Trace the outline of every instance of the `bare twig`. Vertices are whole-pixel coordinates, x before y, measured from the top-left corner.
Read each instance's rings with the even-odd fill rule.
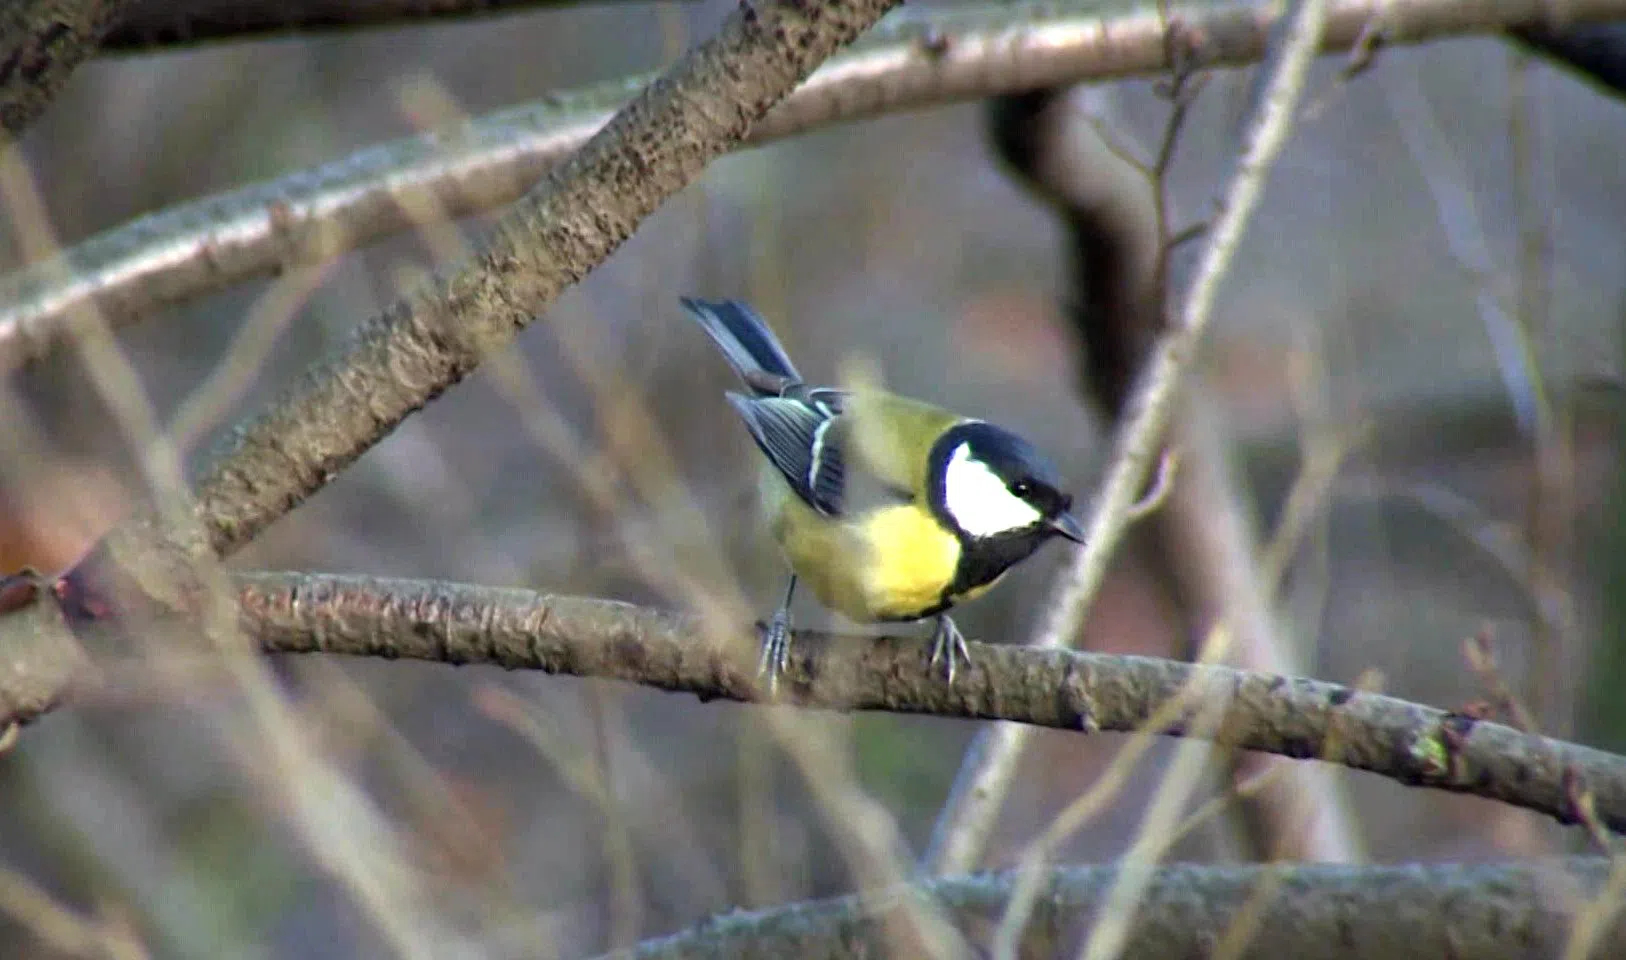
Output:
[[[1293,20],[1270,87],[1261,104],[1223,208],[1215,222],[1179,318],[1158,341],[1139,378],[1136,398],[1118,435],[1110,471],[1094,508],[1084,545],[1063,577],[1044,625],[1034,643],[1043,649],[1071,646],[1131,518],[1152,461],[1159,455],[1164,435],[1179,406],[1185,379],[1210,317],[1212,306],[1270,167],[1285,142],[1303,82],[1322,35],[1326,9],[1321,0],[1304,0],[1292,13]],[[935,830],[928,863],[939,873],[969,870],[989,833],[1028,735],[1027,728],[1005,725],[986,730],[968,755]],[[1258,617],[1234,626],[1239,630],[1254,630]]]
[[[1464,640],[1462,647],[1465,661],[1478,679],[1489,698],[1489,706],[1515,728],[1529,732],[1540,732],[1541,727],[1533,713],[1513,691],[1502,676],[1492,643],[1491,628],[1487,626]]]
[[[91,238],[52,261],[0,278],[0,369],[43,355],[58,340],[73,305],[95,299],[115,324],[302,262],[321,260],[411,225],[404,198],[431,195],[453,216],[490,209],[513,200],[549,168],[587,140],[648,78],[638,77],[497,113],[455,130],[378,145],[323,166],[153,214]],[[1170,66],[1163,21],[1155,7],[1105,14],[1094,6],[1059,11],[1048,5],[938,10],[896,14],[863,45],[817,72],[750,133],[756,143],[841,122],[952,101],[1162,70]],[[1391,31],[1390,42],[1404,44],[1539,20],[1548,6],[1541,0],[1407,0],[1402,26]],[[1204,39],[1196,55],[1201,65],[1248,63],[1262,56],[1268,7],[1234,1],[1182,12],[1192,33]],[[1322,49],[1345,51],[1387,0],[1340,4],[1329,18]],[[1611,19],[1626,12],[1626,0],[1571,0],[1565,15],[1573,23]]]
[[[248,311],[232,341],[208,378],[191,391],[171,420],[168,431],[170,441],[177,450],[189,450],[210,431],[216,428],[251,385],[284,331],[330,271],[317,267],[305,267],[290,271],[273,282]]]
[[[44,948],[67,957],[81,957],[90,960],[145,960],[148,954],[140,943],[58,901],[23,874],[0,865],[0,913],[30,933]]]
[[[1525,682],[1529,707],[1547,729],[1568,732],[1574,717],[1559,715],[1562,681],[1573,668],[1581,644],[1572,586],[1565,574],[1561,559],[1575,547],[1576,485],[1576,452],[1569,412],[1552,385],[1553,368],[1568,364],[1561,333],[1551,322],[1552,265],[1549,218],[1553,164],[1543,154],[1544,138],[1529,89],[1530,56],[1517,53],[1510,58],[1509,121],[1508,138],[1512,156],[1511,183],[1518,240],[1514,325],[1519,340],[1521,364],[1532,387],[1535,414],[1531,439],[1531,480],[1528,505],[1528,538],[1533,562],[1531,587],[1538,613],[1532,618],[1530,669]],[[1543,606],[1564,613],[1564,629],[1551,630],[1539,612]]]
[[[1159,255],[1155,188],[1147,168],[1119,148],[1116,139],[1079,111],[1066,90],[1052,90],[1001,98],[990,105],[989,134],[1001,157],[1042,196],[1059,208],[1069,229],[1075,276],[1067,309],[1087,346],[1085,378],[1093,390],[1122,402],[1134,386],[1134,374],[1161,325],[1155,314],[1158,301],[1151,288]],[[964,756],[959,773],[935,825],[924,863],[934,873],[959,873],[974,868],[1012,782],[1027,733],[1015,726],[998,725],[981,730]],[[1143,513],[1130,502],[1120,519],[1122,527]],[[1173,475],[1165,473],[1161,485],[1166,491],[1174,486]],[[1134,497],[1136,503],[1160,497],[1155,491]],[[1169,454],[1153,448],[1167,466]]]
[[[216,728],[245,762],[246,772],[287,808],[287,818],[317,862],[339,881],[399,957],[430,957],[438,951],[468,952],[472,944],[444,924],[423,897],[415,873],[407,867],[393,827],[358,786],[342,775],[308,739],[289,700],[251,644],[236,628],[232,587],[213,558],[188,571],[200,591],[191,627],[200,633],[210,654],[208,665],[219,669],[241,699],[242,713],[223,716]],[[157,505],[154,514],[173,530],[191,530],[180,459],[158,431],[156,413],[130,360],[118,349],[104,320],[88,307],[75,326],[75,348],[89,384],[109,410],[116,427],[139,453],[142,477]],[[28,249],[35,252],[55,246],[42,198],[13,152],[0,154],[0,199]],[[173,636],[157,632],[134,634],[135,648],[147,666],[176,675],[193,665]],[[165,590],[169,571],[137,573]],[[19,630],[29,622],[21,618],[6,625]]]
[[[1002,944],[1013,950],[1027,924],[1038,895],[1045,869],[1056,848],[1109,805],[1125,785],[1129,772],[1151,746],[1152,738],[1143,734],[1165,728],[1189,702],[1190,689],[1162,704],[1124,748],[1119,751],[1088,791],[1073,801],[1028,846],[1017,869],[1017,878],[996,938],[996,954]],[[1260,562],[1260,579],[1273,593],[1285,569],[1285,561],[1274,561],[1271,557],[1286,557],[1301,540],[1303,517],[1313,510],[1314,491],[1323,489],[1332,465],[1307,465],[1290,494],[1280,523]],[[1229,793],[1212,798],[1171,833],[1170,845],[1232,804],[1235,799],[1251,797],[1284,777],[1294,766],[1278,762],[1254,774]],[[1356,686],[1361,692],[1376,692],[1377,681],[1365,676]],[[1331,459],[1323,446],[1312,448],[1311,461]]]
[[[1167,500],[1179,470],[1180,457],[1178,450],[1168,449],[1164,454],[1154,475],[1152,487],[1130,507],[1126,518],[1129,523],[1134,523],[1156,512]]]
[[[1123,747],[1086,792],[1068,804],[1028,846],[1014,872],[1014,883],[994,935],[993,952],[996,957],[1015,956],[1041,893],[1048,870],[1048,861],[1059,844],[1108,807],[1124,788],[1134,767],[1152,746],[1157,732],[1169,728],[1177,718],[1194,708],[1195,690],[1188,686],[1160,705]]]
[[[575,0],[130,0],[130,8],[102,41],[103,50],[122,51],[207,41],[256,39],[287,32],[323,30],[455,20],[462,23],[483,15],[568,5]]]
[[[564,778],[570,788],[592,804],[603,815],[604,850],[610,889],[611,917],[609,944],[612,948],[626,946],[635,941],[640,909],[637,884],[637,861],[624,803],[616,796],[613,783],[602,759],[582,757],[583,750],[555,729],[556,725],[527,701],[498,687],[490,686],[476,692],[475,703],[482,712],[526,741]]]
[[[1176,960],[1212,955],[1217,942],[1264,885],[1278,893],[1259,907],[1246,956],[1323,960],[1388,960],[1397,954],[1498,960],[1563,954],[1580,902],[1606,887],[1609,862],[1599,857],[1500,863],[1399,866],[1276,865],[1247,867],[1182,865],[1160,867],[1154,872],[1130,931],[1137,959]],[[882,954],[881,932],[889,915],[911,898],[928,897],[940,903],[963,926],[977,927],[1000,912],[1014,879],[1008,873],[929,880],[868,901],[847,897],[715,917],[687,931],[609,956],[622,960],[729,960],[748,957],[820,956],[840,960]],[[1051,871],[1044,885],[1045,917],[1027,929],[1022,956],[1053,956],[1070,946],[1100,913],[1117,868],[1075,867]],[[1626,950],[1626,925],[1617,914],[1601,918],[1590,956],[1615,956]]]
[[[1078,960],[1113,960],[1120,956],[1133,929],[1135,916],[1152,880],[1157,865],[1170,849],[1183,811],[1201,779],[1211,752],[1197,739],[1211,737],[1221,717],[1221,706],[1211,699],[1199,703],[1190,727],[1196,737],[1182,741],[1148,802],[1141,823],[1120,862],[1120,868],[1107,894],[1100,916],[1092,925],[1077,954]],[[1218,625],[1211,632],[1204,651],[1217,653],[1227,641],[1225,625]],[[1000,960],[1017,960],[1016,950],[1000,956]]]

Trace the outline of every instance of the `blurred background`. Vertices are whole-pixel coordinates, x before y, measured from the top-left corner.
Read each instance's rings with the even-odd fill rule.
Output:
[[[1387,693],[1455,709],[1486,696],[1462,643],[1485,630],[1505,680],[1547,732],[1624,749],[1622,622],[1621,324],[1626,235],[1626,106],[1495,39],[1391,50],[1348,85],[1326,58],[1221,297],[1204,358],[1203,406],[1221,426],[1262,538],[1268,538],[1311,432],[1360,430],[1295,553],[1279,613],[1309,675],[1348,684],[1376,670]],[[1085,501],[1105,469],[1106,426],[1080,390],[1081,348],[1061,306],[1069,292],[1066,241],[1054,214],[1014,181],[988,144],[981,104],[853,123],[722,158],[518,340],[517,347],[424,410],[231,564],[515,585],[681,607],[692,601],[650,575],[650,564],[738,588],[764,615],[778,599],[783,569],[749,512],[757,456],[721,398],[729,373],[675,302],[682,295],[747,298],[770,318],[810,377],[833,380],[854,356],[873,362],[893,388],[1014,426],[1052,453]],[[397,826],[447,922],[500,956],[579,956],[683,928],[718,912],[849,892],[855,882],[805,784],[749,708],[614,684],[413,663],[278,659],[276,674],[321,743]],[[731,3],[611,2],[442,23],[101,58],[85,66],[25,140],[26,157],[64,244],[179,202],[317,164],[463,110],[473,115],[663,64],[720,23]],[[0,762],[0,864],[66,903],[128,931],[156,957],[387,956],[387,943],[292,828],[253,751],[218,733],[219,696],[136,691],[45,717]],[[184,453],[195,469],[224,431],[482,229],[475,219],[378,243],[315,272],[296,290],[263,280],[148,318],[118,334],[161,418],[188,424]],[[143,495],[135,455],[68,349],[11,382],[51,456],[1,469],[0,569],[63,567]],[[1374,861],[1486,858],[1572,848],[1576,838],[1531,814],[1342,773],[1365,850]],[[848,743],[862,788],[881,802],[916,850],[923,846],[976,725],[928,718],[797,715]],[[1009,867],[1058,811],[1093,783],[1125,738],[1041,732],[1023,760],[984,867]],[[1182,134],[1170,182],[1179,223],[1208,217],[1237,155],[1253,71],[1216,73]],[[1090,614],[1081,645],[1097,650],[1171,655],[1187,644],[1140,543],[1131,541]],[[1063,550],[1050,548],[958,618],[970,638],[1019,642],[1039,624]],[[1070,101],[1140,157],[1155,150],[1169,111],[1147,80],[1081,91]],[[1069,862],[1120,856],[1172,747],[1159,742],[1138,765],[1122,797],[1060,851]],[[659,489],[606,503],[571,451],[623,462],[630,435]],[[0,914],[0,955],[58,957],[31,931]],[[1539,472],[1534,409],[1550,402],[1564,455]],[[1520,189],[1528,189],[1545,263],[1521,273],[1521,230]],[[249,323],[266,334],[267,352],[219,366]],[[1508,319],[1532,275],[1546,288],[1524,326]],[[0,220],[0,268],[22,259],[11,224]],[[1175,856],[1215,856],[1198,833]],[[650,549],[629,557],[629,530]],[[824,622],[810,602],[798,622]]]

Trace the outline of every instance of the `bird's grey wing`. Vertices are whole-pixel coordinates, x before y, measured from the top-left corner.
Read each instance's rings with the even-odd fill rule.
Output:
[[[841,419],[838,405],[792,397],[748,397],[730,392],[727,397],[742,418],[760,449],[797,495],[812,508],[825,516],[839,516],[844,512],[847,468],[842,449]]]

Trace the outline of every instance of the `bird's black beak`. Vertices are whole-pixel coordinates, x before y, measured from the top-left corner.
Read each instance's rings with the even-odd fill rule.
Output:
[[[1047,524],[1053,532],[1062,536],[1076,543],[1083,544],[1085,540],[1085,532],[1079,520],[1070,513],[1064,512],[1048,520]]]

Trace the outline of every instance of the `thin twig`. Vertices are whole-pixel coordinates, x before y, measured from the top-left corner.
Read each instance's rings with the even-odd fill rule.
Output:
[[[1134,523],[1157,511],[1167,500],[1179,471],[1180,455],[1176,449],[1167,449],[1161,458],[1150,489],[1130,507],[1125,519],[1130,523]]]
[[[420,892],[415,872],[409,869],[392,826],[357,784],[345,777],[308,737],[289,698],[236,626],[231,584],[213,558],[203,558],[193,570],[156,569],[137,572],[156,592],[171,590],[173,577],[184,574],[198,589],[191,627],[202,635],[212,666],[219,666],[242,698],[242,715],[228,715],[219,724],[219,732],[235,751],[249,777],[259,780],[288,809],[287,818],[317,862],[339,881],[396,954],[404,958],[428,957],[444,951],[470,951],[474,944],[443,923]],[[154,519],[185,535],[193,535],[180,458],[158,429],[157,415],[129,358],[118,349],[104,320],[88,305],[76,319],[74,344],[87,379],[128,443],[140,452],[141,476],[156,504]],[[14,152],[0,150],[0,199],[30,250],[50,249],[55,242],[41,195]],[[134,647],[146,663],[170,671],[187,666],[186,651],[162,631],[137,634]],[[28,621],[12,617],[5,624],[13,632],[28,629]]]
[[[1152,461],[1159,456],[1164,435],[1178,405],[1184,381],[1209,320],[1215,298],[1259,196],[1268,170],[1285,141],[1306,73],[1320,42],[1326,7],[1322,0],[1304,0],[1297,12],[1269,92],[1263,100],[1223,208],[1216,219],[1181,313],[1170,330],[1160,337],[1139,380],[1137,397],[1118,436],[1108,476],[1094,507],[1084,546],[1074,554],[1034,645],[1047,650],[1071,646],[1129,522]],[[935,830],[930,862],[934,870],[953,872],[969,868],[995,818],[1013,769],[1029,734],[1026,728],[1006,725],[985,732],[964,763],[953,793]]]
[[[630,565],[650,586],[684,608],[698,611],[709,635],[734,635],[734,626],[745,619],[745,601],[731,582],[704,574],[727,566],[682,480],[675,458],[651,411],[626,386],[630,376],[615,360],[601,357],[587,341],[594,327],[579,331],[568,325],[552,328],[561,352],[595,402],[602,451],[588,452],[512,353],[495,354],[487,363],[532,436],[558,462],[562,475],[576,482],[584,500],[608,518],[616,518]],[[822,813],[861,887],[888,887],[904,881],[912,873],[903,835],[890,813],[866,792],[851,766],[850,753],[821,726],[805,724],[795,711],[770,711],[765,728],[798,767],[816,808]],[[908,912],[909,927],[898,929],[898,951],[919,948],[932,957],[955,955],[958,936],[928,903]],[[444,219],[431,210],[420,211],[428,244],[444,259],[460,258],[455,234],[433,225]],[[440,90],[417,84],[411,90],[417,113],[443,115],[458,109]],[[625,522],[656,504],[649,529]],[[683,544],[681,557],[669,547]]]
[[[1198,738],[1211,738],[1221,719],[1223,708],[1213,700],[1200,701],[1190,727],[1195,738],[1182,741],[1151,797],[1138,830],[1119,864],[1120,868],[1108,892],[1100,917],[1092,925],[1077,954],[1079,960],[1113,960],[1121,954],[1134,925],[1134,918],[1152,880],[1156,866],[1171,847],[1176,828],[1193,791],[1201,781],[1211,752]],[[1228,628],[1221,624],[1212,629],[1201,649],[1206,663],[1220,658],[1230,639]],[[1014,951],[1002,960],[1018,960]]]
[[[0,865],[0,914],[30,934],[39,944],[54,954],[91,960],[144,960],[149,955],[139,942],[120,935],[92,917],[83,915],[69,906],[59,902],[22,873]]]
[[[318,167],[162,211],[89,238],[53,261],[0,277],[0,370],[44,355],[60,338],[75,305],[95,299],[115,325],[294,264],[324,260],[412,225],[401,204],[409,196],[434,196],[456,217],[508,204],[601,127],[649,78],[635,77],[491,114],[464,127],[372,146]],[[1104,13],[1093,4],[1058,10],[1048,3],[909,12],[894,15],[860,48],[830,61],[751,132],[753,144],[881,114],[1011,92],[1161,71],[1171,67],[1164,26],[1156,7]],[[1549,6],[1542,0],[1408,0],[1405,31],[1395,31],[1389,42],[1403,44],[1539,21]],[[1239,66],[1263,55],[1262,6],[1249,2],[1223,2],[1182,12],[1190,32],[1202,37],[1201,64]],[[1322,48],[1333,53],[1348,49],[1387,0],[1340,4],[1329,19]],[[1618,18],[1626,9],[1626,0],[1574,0],[1565,4],[1566,19],[1576,24]]]

